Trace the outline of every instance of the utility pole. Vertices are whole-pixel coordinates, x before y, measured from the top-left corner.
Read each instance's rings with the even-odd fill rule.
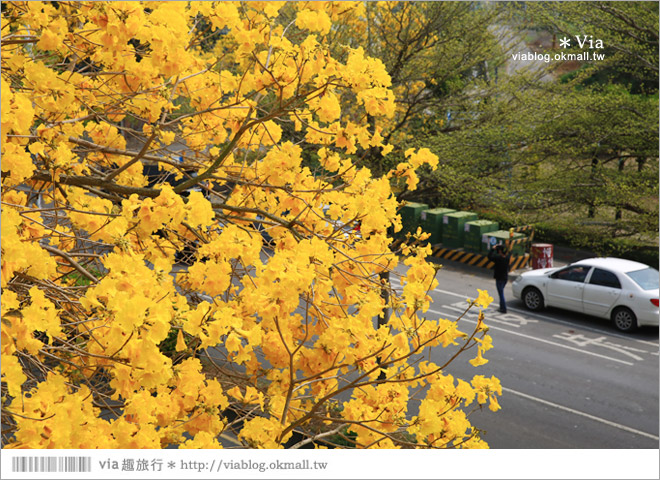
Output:
[[[379,275],[381,294],[384,304],[382,311],[378,318],[378,328],[387,324],[391,314],[389,307],[387,306],[390,300],[390,270],[383,270]],[[385,380],[386,376],[385,372],[381,369],[378,380]],[[381,361],[381,357],[377,357],[377,362],[380,366]]]

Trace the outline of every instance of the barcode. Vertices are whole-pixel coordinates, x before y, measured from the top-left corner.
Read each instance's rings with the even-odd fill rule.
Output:
[[[12,472],[91,472],[91,457],[78,456],[76,457],[59,457],[37,456],[12,457]]]

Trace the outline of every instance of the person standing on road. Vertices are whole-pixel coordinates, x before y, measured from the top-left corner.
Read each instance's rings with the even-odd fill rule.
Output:
[[[504,293],[504,289],[508,281],[508,275],[511,255],[510,254],[504,245],[496,245],[490,249],[487,256],[494,264],[494,276],[499,297],[499,312],[503,313],[507,313],[506,303]]]

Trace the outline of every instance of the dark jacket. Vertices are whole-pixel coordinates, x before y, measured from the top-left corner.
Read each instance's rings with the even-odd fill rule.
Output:
[[[507,281],[510,264],[510,260],[511,256],[509,253],[505,253],[491,249],[488,253],[488,259],[494,263],[494,277],[496,280]]]

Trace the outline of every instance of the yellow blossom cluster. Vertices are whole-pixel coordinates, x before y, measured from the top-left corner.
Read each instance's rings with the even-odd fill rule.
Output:
[[[451,377],[447,367],[420,360],[435,347],[462,352],[476,346],[475,367],[488,361],[482,355],[493,346],[482,317],[473,332],[462,332],[457,321],[428,315],[437,270],[427,262],[429,247],[411,246],[393,251],[389,234],[402,228],[390,182],[402,177],[410,190],[416,188],[418,168],[436,168],[439,158],[426,148],[407,150],[402,163],[380,178],[355,158],[375,147],[386,157],[396,146],[385,140],[384,128],[398,113],[387,67],[360,46],[331,43],[351,21],[359,35],[364,2],[12,2],[2,3],[2,403],[12,429],[2,440],[8,448],[220,448],[223,434],[254,448],[280,448],[298,431],[313,432],[318,425],[351,433],[358,448],[486,447],[463,410],[473,402],[498,410],[499,380],[478,375],[469,382]],[[386,279],[402,272],[403,292],[397,293]],[[472,305],[486,309],[492,298],[482,291]]]

